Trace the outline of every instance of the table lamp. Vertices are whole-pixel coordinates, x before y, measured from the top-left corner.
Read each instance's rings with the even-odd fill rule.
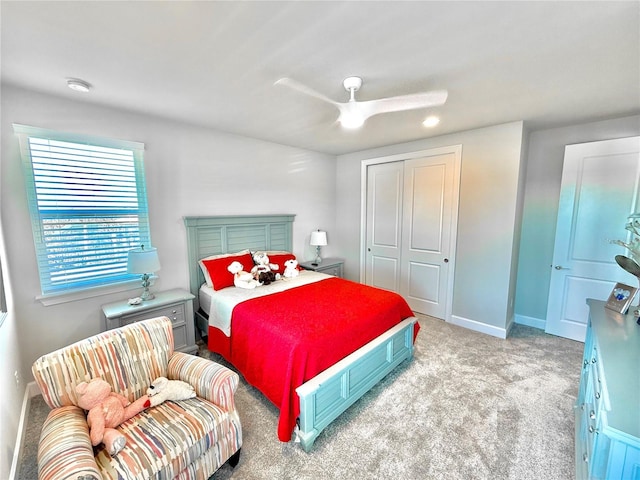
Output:
[[[142,285],[144,290],[140,298],[144,301],[150,300],[154,298],[154,296],[149,290],[150,281],[149,283],[150,274],[160,270],[160,265],[156,247],[151,247],[145,248],[143,244],[141,247],[129,251],[128,256],[127,269],[128,273],[137,274],[142,274]]]
[[[318,230],[311,233],[310,244],[311,245],[316,247],[316,258],[313,264],[314,265],[320,264],[322,261],[320,254],[321,246],[327,246],[327,232]]]

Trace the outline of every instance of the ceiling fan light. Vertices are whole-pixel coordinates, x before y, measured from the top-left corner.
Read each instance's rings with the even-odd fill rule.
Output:
[[[429,128],[434,127],[439,124],[440,120],[439,117],[435,116],[428,116],[423,122],[424,126]]]
[[[355,129],[359,128],[363,126],[365,120],[361,115],[349,114],[347,115],[342,115],[340,118],[340,122],[343,127],[349,129]]]

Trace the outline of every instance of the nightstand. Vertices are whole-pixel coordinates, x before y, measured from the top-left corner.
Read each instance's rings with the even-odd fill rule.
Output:
[[[177,289],[168,291],[155,293],[155,298],[144,302],[139,305],[129,305],[128,300],[119,301],[103,305],[102,308],[105,330],[117,328],[132,323],[161,316],[166,316],[173,322],[174,350],[194,354],[197,350],[195,343],[195,332],[193,310],[193,303],[194,295],[182,289]]]
[[[331,275],[342,278],[343,276],[343,266],[344,260],[337,258],[323,258],[321,263],[317,264],[313,261],[303,262],[299,264],[302,268]]]

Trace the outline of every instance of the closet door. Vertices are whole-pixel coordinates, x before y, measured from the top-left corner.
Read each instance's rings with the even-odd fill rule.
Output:
[[[403,220],[401,258],[401,292],[413,310],[439,318],[446,319],[446,311],[451,263],[452,216],[455,202],[453,197],[455,156],[453,152],[422,157],[404,161],[405,182],[404,187]]]
[[[367,170],[367,184],[366,241],[367,249],[366,253],[365,280],[366,284],[397,292],[400,292],[400,256],[402,225],[402,203],[404,183],[403,178],[403,162],[393,162],[374,165],[370,165]]]
[[[451,316],[456,232],[461,158],[461,146],[450,146],[368,161],[366,168],[366,190],[365,222],[363,236],[365,240],[364,279],[366,284],[398,292],[404,297],[414,311],[447,320]]]

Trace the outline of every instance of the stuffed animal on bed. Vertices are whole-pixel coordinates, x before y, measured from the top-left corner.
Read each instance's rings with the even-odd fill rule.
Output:
[[[228,270],[230,272],[234,275],[234,285],[239,288],[252,289],[261,284],[254,278],[252,274],[243,270],[243,266],[239,261],[234,261],[229,265]]]
[[[261,284],[268,285],[276,280],[280,279],[280,274],[276,274],[271,270],[278,269],[278,265],[270,263],[268,255],[264,252],[254,252],[253,257],[255,265],[252,269],[251,272],[256,280]]]
[[[156,406],[167,400],[184,400],[190,398],[196,397],[196,393],[193,386],[185,382],[178,380],[169,380],[165,377],[157,377],[152,383],[148,389],[146,394],[150,397],[151,406]]]
[[[88,411],[87,420],[91,442],[94,447],[103,442],[108,453],[113,456],[120,452],[126,443],[126,437],[115,428],[125,421],[133,417],[151,405],[150,400],[146,394],[131,404],[126,397],[112,391],[111,385],[101,378],[96,378],[86,382],[79,383],[76,388],[78,406]]]
[[[293,278],[299,275],[298,267],[298,261],[294,259],[289,259],[284,262],[285,269],[283,275],[286,278]]]

